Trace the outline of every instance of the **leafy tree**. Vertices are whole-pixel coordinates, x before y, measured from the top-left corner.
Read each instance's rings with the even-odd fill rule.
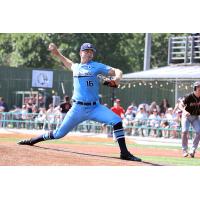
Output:
[[[19,67],[23,66],[36,68],[45,67],[43,68],[48,67],[49,62],[51,62],[51,60],[49,54],[47,50],[49,41],[48,35],[46,34],[12,34],[11,41],[12,39],[13,48],[13,52],[11,53],[11,57],[12,59],[10,63],[11,66],[19,66]]]
[[[62,52],[65,55],[75,62],[79,62],[80,59],[79,54],[80,45],[85,42],[92,42],[97,48],[95,59],[108,65],[122,69],[124,73],[128,73],[143,70],[144,51],[145,41],[145,33],[29,33],[31,34],[16,33],[12,34],[0,34],[0,65],[3,65],[17,67],[46,68],[61,68],[62,64],[56,58],[52,57],[47,49],[50,42],[54,42]],[[153,33],[152,35],[151,68],[163,66],[167,65],[168,43],[168,38],[171,36],[182,35],[184,34],[158,33]]]
[[[80,33],[78,34],[56,34],[52,35],[52,41],[57,41],[58,45],[60,43],[59,48],[63,49],[63,54],[66,55],[75,62],[79,62],[80,58],[79,57],[79,53],[80,45],[84,42],[88,42],[93,43],[97,47],[97,51],[95,59],[101,62],[108,64],[108,65],[122,69],[125,72],[123,73],[141,70],[141,62],[143,64],[144,38],[144,34],[122,33],[100,33],[102,34],[96,33],[88,33],[84,34]]]
[[[13,51],[11,39],[11,34],[0,34],[0,65],[4,65],[9,66],[10,62],[10,53]]]

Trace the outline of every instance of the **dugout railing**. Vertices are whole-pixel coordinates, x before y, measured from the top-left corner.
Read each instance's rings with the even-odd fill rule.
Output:
[[[18,129],[26,129],[31,130],[29,129],[36,130],[52,130],[58,128],[61,124],[62,121],[64,117],[61,113],[57,114],[48,114],[47,113],[45,117],[40,117],[38,113],[28,113],[24,114],[20,112],[0,112],[0,128],[9,128],[9,129],[13,128]],[[102,133],[103,126],[100,123],[92,121],[86,120],[88,121],[83,122],[73,129],[73,131],[87,132]]]
[[[180,121],[178,124],[176,120],[167,120],[166,118],[162,118],[158,120],[146,118],[139,121],[133,119],[125,123],[123,120],[123,125],[126,136],[135,136],[150,137],[148,136],[157,137],[165,137],[167,138],[172,137],[177,138],[181,138],[181,126]],[[51,130],[55,129],[59,127],[64,117],[62,114],[53,114],[49,119],[47,115],[41,120],[39,117],[38,113],[25,113],[27,114],[8,112],[0,112],[0,128],[9,128],[35,130]],[[113,135],[112,134],[112,126],[99,123],[92,121],[88,120],[81,123],[73,129],[73,131],[91,133],[100,133],[98,134],[105,133],[109,136]],[[194,132],[193,128],[190,126],[190,138],[193,138]]]

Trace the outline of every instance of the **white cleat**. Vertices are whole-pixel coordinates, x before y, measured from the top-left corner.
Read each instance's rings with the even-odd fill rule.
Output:
[[[183,157],[187,157],[188,156],[188,152],[187,151],[183,151]]]

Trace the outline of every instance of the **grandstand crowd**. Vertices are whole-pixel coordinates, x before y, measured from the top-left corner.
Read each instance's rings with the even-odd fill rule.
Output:
[[[150,104],[142,103],[137,106],[133,101],[126,109],[121,104],[120,99],[115,99],[114,104],[110,109],[122,118],[124,128],[126,135],[137,135],[145,137],[148,136],[154,137],[175,138],[179,138],[181,131],[181,111],[175,107],[176,108],[172,108],[169,104],[167,99],[163,99],[159,105],[155,100]],[[10,111],[3,97],[0,97],[0,127],[9,128],[20,128],[35,129],[52,130],[58,128],[66,114],[68,112],[72,105],[71,101],[69,96],[65,96],[64,101],[60,104],[56,106],[50,103],[46,109],[42,103],[37,106],[34,97],[28,99],[21,107],[15,106]],[[112,136],[112,129],[110,125],[100,124],[96,122],[86,121],[81,124],[77,130],[82,131],[90,132],[92,131],[100,133],[105,133]],[[103,104],[106,106],[108,104]]]

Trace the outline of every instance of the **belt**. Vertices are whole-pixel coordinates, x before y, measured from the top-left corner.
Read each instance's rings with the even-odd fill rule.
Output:
[[[98,103],[94,102],[84,102],[73,100],[73,102],[77,104],[89,106],[96,105]]]

